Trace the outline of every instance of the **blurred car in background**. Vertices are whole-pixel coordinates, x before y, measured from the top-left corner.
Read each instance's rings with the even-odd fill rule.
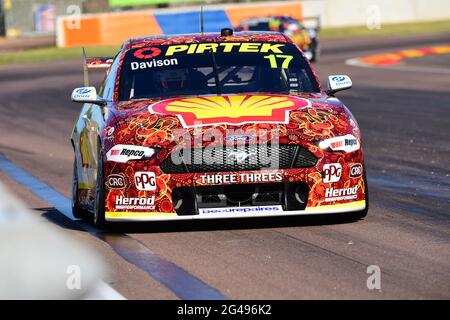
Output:
[[[316,20],[316,26],[309,28],[304,25],[298,20],[288,16],[270,16],[268,17],[262,17],[247,19],[240,23],[236,30],[239,31],[269,31],[280,32],[291,38],[296,45],[301,48],[307,58],[312,62],[316,62],[320,53],[320,49],[318,36],[318,32],[320,27],[319,18],[305,18],[308,19],[312,19]]]

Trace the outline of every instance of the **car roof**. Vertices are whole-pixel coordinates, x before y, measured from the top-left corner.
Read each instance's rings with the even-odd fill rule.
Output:
[[[214,42],[218,43],[225,42],[269,42],[292,43],[291,39],[279,32],[242,31],[244,32],[235,32],[230,36],[223,36],[219,33],[206,33],[167,35],[155,35],[129,39],[123,43],[122,50],[134,49],[148,46],[157,45],[183,44],[207,42]]]

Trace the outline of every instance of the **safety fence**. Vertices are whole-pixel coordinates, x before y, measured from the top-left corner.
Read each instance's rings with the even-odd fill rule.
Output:
[[[0,0],[0,35],[4,34],[9,37],[27,36],[43,34],[54,34],[56,25],[56,16],[69,14],[68,8],[82,8],[83,0],[48,0],[44,1],[32,0]]]

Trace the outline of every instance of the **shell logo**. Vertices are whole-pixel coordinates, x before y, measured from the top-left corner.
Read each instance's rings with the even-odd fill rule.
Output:
[[[309,101],[301,98],[284,96],[258,95],[234,95],[230,96],[218,96],[191,98],[172,99],[161,101],[149,106],[150,112],[167,115],[177,115],[184,128],[222,124],[235,125],[242,125],[248,123],[288,123],[289,119],[289,110],[298,109],[310,106]]]

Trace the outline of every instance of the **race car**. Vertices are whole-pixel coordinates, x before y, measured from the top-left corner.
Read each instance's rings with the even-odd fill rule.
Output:
[[[248,19],[243,21],[237,26],[236,30],[241,31],[266,31],[281,32],[292,39],[294,43],[302,49],[306,57],[312,62],[316,62],[320,54],[320,45],[318,36],[318,32],[320,28],[320,19],[316,17],[305,18],[304,20],[315,20],[315,27],[307,27],[298,20],[288,16],[269,16],[267,17],[261,17]]]
[[[100,58],[85,58],[86,68],[110,65],[99,91],[88,85],[73,90],[72,101],[84,103],[71,137],[74,153],[72,210],[75,217],[88,218],[101,227],[111,222],[229,218],[329,214],[337,213],[352,220],[364,217],[368,210],[368,193],[359,127],[353,115],[334,95],[338,91],[350,88],[352,83],[347,75],[329,75],[327,89],[322,88],[308,61],[290,38],[280,33],[266,32],[234,32],[229,28],[217,33],[153,36],[131,39],[125,42],[114,59]]]

